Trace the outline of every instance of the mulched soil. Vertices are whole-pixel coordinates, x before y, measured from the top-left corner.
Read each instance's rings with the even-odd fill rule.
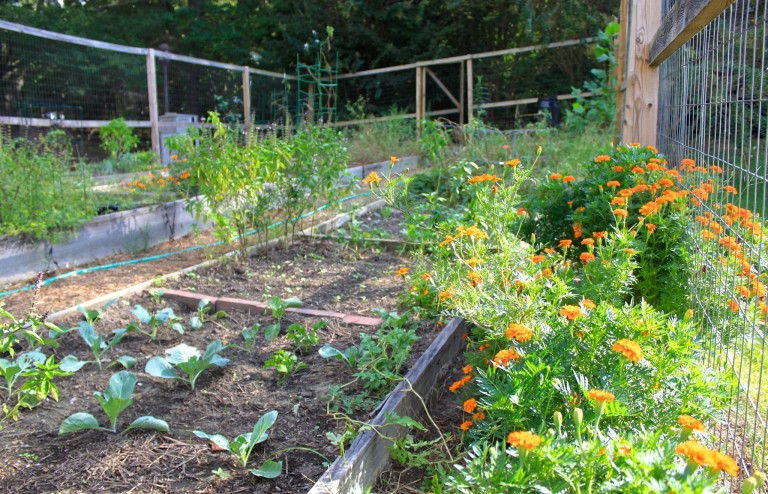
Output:
[[[121,415],[118,427],[124,427],[139,415],[153,415],[170,423],[171,434],[134,431],[119,435],[97,430],[58,436],[59,423],[73,412],[86,411],[104,423],[106,418],[91,393],[104,389],[115,367],[102,371],[92,363],[71,377],[59,380],[61,401],[47,401],[33,411],[25,411],[17,423],[5,423],[0,435],[0,492],[19,493],[56,492],[89,492],[306,493],[339,451],[327,440],[326,431],[342,432],[344,424],[326,415],[328,385],[352,381],[352,371],[339,361],[321,359],[315,349],[299,357],[308,367],[289,377],[283,385],[278,384],[276,371],[262,367],[273,350],[293,348],[284,336],[268,343],[261,338],[253,353],[231,347],[222,353],[232,361],[224,368],[205,372],[198,382],[198,389],[191,393],[181,382],[153,379],[142,371],[148,359],[181,342],[203,349],[214,339],[242,345],[241,329],[258,322],[264,325],[274,322],[270,316],[233,311],[221,319],[208,321],[200,330],[188,330],[183,336],[166,328],[156,343],[137,333],[124,338],[112,356],[131,355],[139,360],[134,371],[140,379],[134,394],[134,404]],[[302,239],[287,249],[276,249],[251,258],[246,266],[224,264],[195,272],[165,283],[165,287],[197,291],[212,296],[229,296],[263,301],[267,295],[302,298],[305,307],[369,316],[373,307],[397,310],[397,297],[404,283],[392,274],[408,259],[391,251],[346,247],[333,241]],[[267,442],[257,446],[248,467],[253,468],[267,458],[283,460],[283,474],[275,480],[260,479],[237,467],[226,453],[211,451],[210,445],[192,434],[192,430],[223,434],[229,438],[251,430],[259,416],[274,409],[280,413]],[[96,328],[103,333],[125,326],[133,319],[129,309],[137,303],[154,311],[168,305],[187,322],[194,313],[172,302],[157,303],[145,292],[110,306]],[[321,345],[328,342],[341,349],[359,343],[359,333],[376,328],[349,326],[330,319],[328,327],[320,331]],[[73,354],[82,359],[92,358],[76,331],[62,337],[57,357]],[[87,287],[77,295],[82,301],[142,280],[121,279],[115,272],[102,291]],[[412,364],[438,331],[422,326],[408,366]],[[52,297],[43,292],[44,307],[52,311],[73,305],[72,296]],[[283,322],[283,328],[294,322],[311,326],[319,320],[288,313]],[[211,473],[219,467],[232,475],[224,480]],[[74,316],[60,324],[66,328],[78,323]],[[353,418],[367,421],[368,411],[362,411]],[[174,270],[158,263],[157,273]],[[309,448],[315,452],[284,449],[294,447]]]

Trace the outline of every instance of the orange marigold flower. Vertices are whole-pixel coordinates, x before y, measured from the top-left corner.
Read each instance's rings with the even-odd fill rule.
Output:
[[[448,244],[453,243],[456,239],[457,238],[450,235],[446,235],[446,239],[439,243],[439,247],[442,247]]]
[[[521,207],[522,208],[518,208],[516,212],[518,216],[526,215],[529,214],[527,210],[526,209]]]
[[[608,155],[599,155],[595,158],[595,162],[599,163],[603,162],[607,162],[610,161],[610,156]]]
[[[612,402],[615,400],[615,396],[611,393],[606,391],[593,389],[589,391],[588,396],[589,399],[593,399],[599,402]]]
[[[738,194],[738,193],[737,189],[733,186],[729,185],[727,185],[723,187],[723,190],[726,190],[724,191],[734,194]]]
[[[470,257],[472,258],[466,260],[465,262],[470,266],[473,268],[480,264],[484,262],[484,260],[476,257]]]
[[[531,262],[535,263],[539,263],[544,261],[545,259],[546,261],[546,257],[547,256],[538,254],[536,255],[535,255],[530,258]]]
[[[472,420],[475,422],[477,422],[485,419],[486,417],[485,413],[481,411],[477,412],[472,415]]]
[[[679,444],[675,447],[675,452],[682,455],[687,456],[689,460],[701,466],[707,466],[712,463],[714,463],[713,458],[712,451],[693,440],[689,440]]]
[[[507,437],[507,442],[513,447],[522,448],[529,451],[539,446],[542,441],[541,437],[527,431],[517,431],[515,432],[511,432]]]
[[[728,303],[730,309],[734,312],[739,312],[740,307],[738,302],[737,301],[732,299]]]
[[[638,252],[634,249],[630,248],[625,248],[624,250],[627,254],[631,256],[632,255],[636,254]]]
[[[467,275],[468,280],[469,279],[472,286],[475,287],[481,283],[482,283],[482,278],[480,274],[473,270],[474,271],[470,271]]]
[[[589,246],[594,245],[595,242],[594,239],[590,238],[586,238],[581,241],[582,246],[583,245],[585,245]]]
[[[639,174],[644,174],[646,170],[639,166],[637,166],[632,169],[633,174],[634,173]]]
[[[703,423],[699,421],[688,415],[682,415],[678,417],[677,422],[685,429],[692,431],[694,430],[704,432],[705,430]]]
[[[477,403],[476,399],[473,398],[469,398],[471,399],[466,400],[463,405],[464,411],[468,413],[472,413],[476,408],[477,407]]]
[[[508,340],[512,340],[513,339],[522,342],[526,342],[530,340],[532,336],[532,331],[527,327],[521,324],[517,323],[510,323],[505,333]]]
[[[556,173],[554,173],[550,175],[549,178],[553,180],[558,180],[562,178],[562,174]]]
[[[588,309],[592,309],[596,308],[596,304],[592,300],[587,298],[583,298],[581,302],[581,303],[584,307]]]
[[[493,185],[491,188],[491,193],[493,194],[497,194],[499,191],[500,190],[498,186],[497,185]]]
[[[559,247],[563,248],[567,248],[571,246],[572,242],[571,240],[567,239],[563,239],[559,241]]]
[[[570,175],[567,175],[562,178],[563,182],[568,183],[573,182],[575,181],[575,177]]]
[[[472,365],[468,364],[462,368],[464,374],[470,374],[474,368],[473,367]]]
[[[432,279],[432,274],[430,273],[424,273],[420,276],[425,280],[428,281]]]
[[[410,271],[410,268],[406,267],[401,267],[395,272],[396,276],[403,277]]]
[[[468,179],[468,182],[474,184],[483,182],[488,181],[494,182],[498,182],[502,180],[502,178],[494,175],[488,174],[483,174],[481,175],[472,177]]]
[[[591,261],[595,260],[595,255],[589,252],[584,252],[579,255],[580,259],[583,263],[587,263]]]
[[[626,198],[634,194],[636,192],[632,189],[622,189],[618,191],[618,196]]]
[[[720,470],[724,471],[733,477],[737,477],[739,472],[739,468],[735,460],[731,457],[718,451],[712,451],[711,461],[708,465],[709,467],[719,471]]]
[[[616,173],[620,173],[624,171],[624,168],[621,166],[613,166],[611,169],[612,171]]]
[[[521,356],[513,349],[503,349],[496,353],[493,360],[494,363],[499,366],[506,366],[510,360],[515,361],[520,360]]]
[[[618,217],[625,217],[628,215],[628,211],[625,209],[615,209],[617,210],[613,210],[614,215]]]
[[[475,225],[467,228],[461,227],[457,227],[458,235],[460,237],[466,237],[464,236],[470,237],[474,239],[487,239],[489,236]]]
[[[544,252],[548,254],[553,254],[555,253],[555,249],[551,248],[546,248],[545,247]]]
[[[619,181],[615,180],[611,180],[606,183],[606,186],[611,187],[617,187],[621,186],[621,183]]]
[[[620,339],[612,345],[612,349],[617,352],[622,353],[629,361],[638,362],[642,360],[643,356],[642,350],[639,344],[634,341],[626,339]]]
[[[517,167],[520,163],[520,159],[513,159],[505,162],[505,166],[506,165],[513,167]]]
[[[579,306],[569,305],[564,305],[560,311],[560,315],[564,316],[570,320],[574,320],[584,315],[581,308]]]
[[[673,187],[675,183],[671,180],[667,178],[662,178],[657,181],[657,184],[663,187]]]
[[[400,160],[395,156],[390,156],[390,164],[393,165]]]
[[[680,163],[683,167],[693,167],[695,166],[695,162],[693,159],[685,158],[686,159],[682,159]]]
[[[468,375],[463,378],[455,382],[449,387],[449,391],[454,392],[455,392],[462,387],[473,378],[472,377],[471,375]]]
[[[749,297],[750,293],[749,287],[742,285],[738,287],[737,288],[737,292],[738,290],[740,296],[743,297]]]
[[[656,231],[657,227],[655,224],[647,223],[645,225],[649,232],[649,234],[653,234]]]
[[[607,232],[603,231],[597,231],[592,233],[593,238],[598,239],[606,238],[607,236]]]
[[[473,424],[471,421],[464,421],[460,426],[461,429],[465,431],[467,431],[470,429]]]
[[[451,289],[447,289],[447,290],[440,292],[439,292],[438,296],[440,301],[444,301],[454,296],[455,296],[455,292]]]
[[[651,145],[647,145],[646,148],[654,153],[658,154],[658,149],[655,147]],[[652,158],[650,159],[654,159],[656,158]]]
[[[378,184],[381,180],[381,178],[376,171],[372,171],[367,177],[362,180],[363,183],[370,184]]]

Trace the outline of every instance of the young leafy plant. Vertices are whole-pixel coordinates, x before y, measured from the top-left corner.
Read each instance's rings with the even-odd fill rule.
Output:
[[[294,345],[300,352],[305,353],[319,344],[320,340],[317,333],[319,329],[326,327],[327,323],[323,321],[319,321],[312,328],[308,328],[300,324],[292,324],[288,327],[287,334],[287,338],[293,341]]]
[[[82,320],[79,324],[79,334],[91,350],[94,355],[95,361],[101,370],[102,364],[101,358],[103,354],[109,351],[123,339],[128,329],[119,329],[114,331],[114,336],[108,341],[103,337],[97,333],[91,323]]]
[[[94,416],[88,413],[80,412],[71,415],[64,420],[60,426],[59,434],[63,434],[87,429],[106,430],[114,433],[118,432],[116,426],[119,415],[133,403],[132,394],[138,378],[132,373],[124,370],[117,373],[112,376],[104,393],[98,392],[93,393],[105,413],[109,418],[109,428],[102,427]],[[147,429],[163,432],[169,432],[169,425],[164,421],[151,416],[142,416],[133,421],[125,430],[129,430],[134,428]]]
[[[252,326],[244,328],[242,331],[242,335],[245,342],[244,349],[250,353],[254,351],[256,347],[256,337],[261,326],[261,323],[254,323]]]
[[[265,327],[265,337],[267,341],[272,341],[278,336],[281,329],[281,322],[285,315],[286,309],[291,308],[297,308],[302,306],[302,301],[297,298],[280,299],[282,298],[275,296],[267,301],[266,305],[271,311],[273,316],[277,321],[276,323]]]
[[[170,324],[171,328],[181,334],[184,334],[184,329],[180,322],[181,319],[175,316],[172,308],[164,308],[154,314],[152,314],[140,305],[136,305],[131,312],[139,319],[140,325],[135,322],[131,322],[126,332],[137,331],[150,337],[152,341],[156,340],[158,335],[159,329],[164,326]],[[143,330],[140,324],[147,325],[149,330]]]
[[[231,453],[239,462],[244,469],[247,465],[248,461],[254,446],[267,440],[269,436],[267,432],[275,422],[278,415],[278,411],[270,411],[261,417],[255,424],[252,432],[239,435],[230,441],[222,435],[218,434],[211,435],[201,431],[192,431],[196,436],[206,439],[210,441],[217,446]],[[282,468],[282,462],[278,462],[271,460],[267,460],[257,469],[249,470],[254,475],[267,478],[274,478],[280,475]]]
[[[210,343],[203,354],[196,348],[182,343],[165,351],[165,357],[152,357],[145,366],[145,372],[153,376],[168,379],[178,379],[186,383],[194,391],[198,377],[207,369],[214,367],[222,367],[228,363],[229,359],[223,357],[218,353],[226,348],[219,340]]]
[[[34,367],[36,362],[43,363],[46,361],[46,356],[40,351],[35,350],[17,356],[15,360],[0,359],[0,374],[6,381],[5,391],[7,400],[12,396],[16,382],[30,369]]]
[[[306,364],[298,361],[298,357],[291,352],[280,349],[275,351],[269,359],[264,363],[264,369],[270,368],[274,368],[279,372],[280,376],[278,383],[283,384],[286,378],[294,372],[306,368]]]

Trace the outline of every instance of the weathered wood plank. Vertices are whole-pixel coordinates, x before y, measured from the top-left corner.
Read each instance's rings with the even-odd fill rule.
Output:
[[[735,0],[678,0],[664,18],[662,23],[653,39],[650,54],[651,66],[656,67],[693,37],[732,4]]]
[[[473,62],[471,58],[466,61],[466,86],[467,108],[467,123],[471,124],[474,117],[474,92],[473,69]]]
[[[458,109],[460,107],[460,103],[453,95],[444,84],[430,68],[426,68],[426,72],[453,103]]]
[[[156,67],[155,60],[155,49],[149,49],[146,58],[148,98],[148,105],[151,133],[151,144],[152,152],[159,158],[161,154],[161,146],[159,128],[159,116],[157,94]]]
[[[251,122],[251,105],[250,82],[250,73],[248,67],[244,65],[243,69],[242,78],[243,103],[244,129],[247,135],[250,132]]]
[[[403,416],[418,417],[424,411],[416,394],[426,399],[453,360],[465,348],[461,335],[466,332],[467,324],[463,319],[453,318],[419,359],[411,370],[388,397],[375,417],[369,423],[378,429],[379,435],[370,430],[362,432],[355,439],[344,457],[338,458],[309,492],[309,494],[362,494],[367,487],[375,484],[379,476],[390,460],[389,446],[392,442],[383,437],[395,437],[404,432],[402,426],[386,425],[386,415],[394,413]]]
[[[615,77],[617,82],[616,91],[615,118],[614,141],[618,143],[621,139],[624,103],[626,89],[627,53],[627,46],[629,23],[629,0],[621,0],[619,19],[620,27],[618,40],[616,72]]]
[[[515,106],[536,103],[539,98],[523,98],[525,99],[509,100],[475,105],[475,108],[482,109],[495,108],[511,106]],[[558,100],[564,100],[575,99],[577,96],[569,93],[570,94],[557,95]],[[583,97],[591,97],[595,93],[589,92],[581,92],[578,96]]]
[[[113,43],[105,42],[59,33],[49,31],[11,22],[0,20],[0,29],[3,29],[47,39],[75,44],[83,46],[139,55],[146,55],[148,50],[145,48],[132,47]]]

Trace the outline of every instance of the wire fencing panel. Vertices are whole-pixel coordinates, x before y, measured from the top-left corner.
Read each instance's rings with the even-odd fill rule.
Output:
[[[744,477],[756,470],[765,471],[768,400],[768,377],[766,368],[766,286],[768,271],[768,246],[763,236],[766,207],[768,148],[766,140],[768,125],[768,88],[766,84],[766,0],[738,0],[660,66],[658,145],[674,165],[687,158],[697,161],[692,187],[709,196],[709,201],[696,201],[696,220],[691,236],[694,271],[691,292],[706,348],[706,365],[730,372],[737,383],[732,391],[733,403],[716,435],[725,452],[739,458]],[[663,13],[668,12],[674,2],[665,0]]]
[[[382,117],[415,113],[416,85],[415,69],[405,69],[390,72],[350,77],[339,76],[338,81],[338,89],[337,108],[339,121]]]

